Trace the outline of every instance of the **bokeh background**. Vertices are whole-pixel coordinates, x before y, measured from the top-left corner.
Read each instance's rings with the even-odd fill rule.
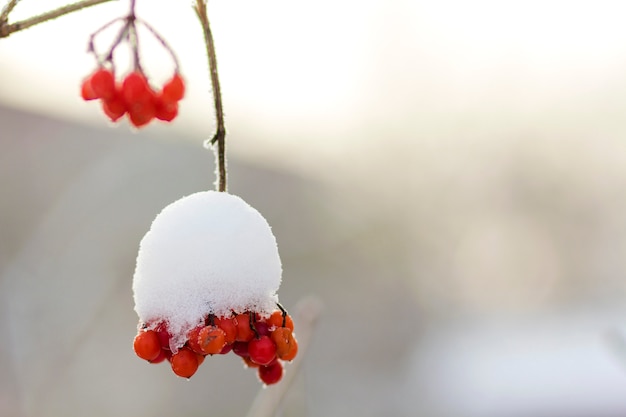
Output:
[[[626,48],[625,3],[621,1],[371,0],[267,1],[209,1],[227,117],[230,191],[244,198],[267,218],[278,240],[284,271],[280,300],[289,308],[308,296],[318,297],[325,305],[302,368],[283,403],[282,416],[350,416],[498,417],[535,416],[611,417],[626,415]],[[154,124],[139,131],[107,123],[97,104],[81,102],[77,87],[95,63],[85,52],[88,34],[128,9],[127,1],[101,5],[0,39],[0,415],[8,417],[88,416],[244,416],[260,386],[254,375],[231,356],[207,361],[189,382],[175,377],[166,365],[151,366],[135,358],[131,345],[137,327],[130,289],[138,243],[161,208],[184,195],[214,187],[214,155],[201,146],[214,130],[210,90],[201,32],[187,0],[138,1],[138,14],[158,29],[178,53],[189,90],[178,119],[169,126]],[[140,32],[143,64],[156,85],[171,75],[172,64],[156,42]],[[10,18],[13,22],[64,3],[22,0]],[[122,48],[116,58],[123,69],[129,55]],[[104,34],[98,45],[103,49],[113,34]]]

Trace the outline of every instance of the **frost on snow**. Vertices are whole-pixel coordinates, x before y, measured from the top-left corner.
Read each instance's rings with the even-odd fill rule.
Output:
[[[135,309],[141,322],[152,328],[165,321],[172,338],[169,345],[175,350],[184,344],[187,331],[204,321],[205,317],[211,313],[217,316],[229,316],[233,312],[255,311],[267,316],[276,309],[278,298],[276,293],[280,285],[282,269],[275,238],[267,222],[260,213],[238,197],[224,192],[206,191],[187,196],[167,206],[155,219],[140,244],[133,282]]]

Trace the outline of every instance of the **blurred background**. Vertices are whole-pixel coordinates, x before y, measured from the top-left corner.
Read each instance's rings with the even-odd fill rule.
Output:
[[[266,1],[209,1],[226,113],[230,192],[240,196],[266,216],[277,238],[284,268],[280,299],[288,309],[310,294],[321,299],[325,307],[304,364],[283,405],[282,416],[352,416],[498,417],[535,416],[611,417],[626,415],[626,29],[626,3],[620,1],[372,0]],[[167,365],[150,366],[134,356],[131,344],[137,328],[130,287],[139,241],[160,209],[182,196],[214,187],[214,157],[202,144],[213,132],[212,102],[202,35],[189,1],[138,1],[138,15],[156,27],[177,52],[189,90],[174,124],[153,124],[139,131],[108,123],[97,104],[80,101],[79,84],[96,64],[85,52],[89,33],[127,11],[127,1],[107,3],[0,39],[0,415],[4,417],[91,416],[244,416],[261,384],[233,357],[208,359],[190,382],[175,377]],[[151,80],[158,86],[170,76],[174,65],[147,33],[140,33],[141,58]],[[65,3],[21,0],[9,19],[14,22]],[[115,57],[121,70],[129,60],[123,47]],[[115,33],[105,32],[96,45],[103,49]]]

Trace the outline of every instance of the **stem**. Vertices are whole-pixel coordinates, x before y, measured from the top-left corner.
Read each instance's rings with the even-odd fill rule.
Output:
[[[8,21],[8,17],[11,12],[20,0],[10,0],[5,6],[0,14],[0,22],[4,24]]]
[[[140,19],[136,18],[135,21],[137,23],[141,23],[145,28],[149,30],[156,39],[160,42],[164,49],[166,49],[170,55],[174,63],[176,73],[180,72],[178,59],[173,50],[163,37],[160,36],[153,27],[146,22]]]
[[[113,0],[84,0],[65,6],[59,8],[12,24],[8,24],[6,18],[12,9],[19,0],[12,0],[5,8],[0,16],[0,38],[8,37],[11,34],[33,26],[79,10],[102,3],[108,2]]]
[[[226,132],[225,128],[220,85],[219,81],[214,41],[210,27],[205,0],[197,0],[194,9],[197,14],[203,29],[208,58],[214,102],[216,121],[217,121],[216,132],[210,142],[214,146],[217,142],[217,150],[216,154],[218,169],[218,175],[217,188],[219,192],[226,192],[226,172],[225,149],[225,138]]]
[[[128,16],[128,37],[131,48],[133,52],[133,60],[134,70],[139,72],[143,74],[143,70],[140,61],[138,42],[138,36],[135,24],[134,16]],[[110,52],[113,53],[113,48]]]
[[[250,312],[249,313],[249,326],[251,330],[252,330],[254,334],[256,339],[259,339],[260,336],[255,326],[254,325],[254,314],[256,313]]]
[[[286,317],[288,313],[280,303],[276,303],[282,314],[282,327],[286,327]]]
[[[96,60],[100,66],[104,65],[107,62],[111,63],[112,69],[114,69],[113,61],[113,52],[115,48],[121,41],[126,35],[128,28],[128,22],[126,21],[114,43],[107,54],[104,59],[97,54],[94,43],[96,35],[116,23],[125,19],[118,18],[109,22],[100,28],[90,36],[88,44],[88,53],[93,54]]]

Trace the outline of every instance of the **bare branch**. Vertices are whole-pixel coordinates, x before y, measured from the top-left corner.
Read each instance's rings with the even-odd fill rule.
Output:
[[[0,14],[0,23],[4,23],[8,21],[8,17],[11,12],[15,7],[20,0],[10,0],[5,6]]]
[[[13,33],[26,29],[40,23],[48,21],[79,10],[106,2],[113,1],[111,0],[83,0],[33,17],[14,23],[8,25],[8,21],[0,19],[0,38],[7,37]],[[11,11],[9,7],[13,3],[13,7],[18,0],[12,0],[3,11],[2,17],[3,16]]]
[[[208,58],[213,94],[216,120],[217,122],[216,132],[210,142],[213,145],[217,144],[217,149],[216,156],[218,168],[218,177],[217,186],[219,192],[226,192],[226,171],[225,148],[225,137],[226,133],[224,119],[220,86],[217,67],[217,62],[214,42],[209,22],[205,0],[197,0],[194,9],[201,23],[204,35]]]

